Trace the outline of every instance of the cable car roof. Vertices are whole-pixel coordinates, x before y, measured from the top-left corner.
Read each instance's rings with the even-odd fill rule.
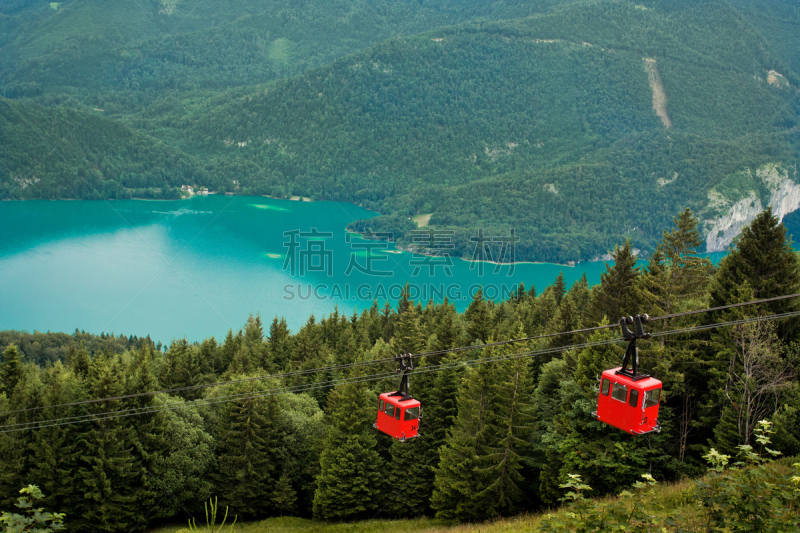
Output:
[[[602,376],[616,382],[625,384],[636,389],[640,389],[661,388],[662,382],[652,377],[648,377],[644,379],[633,380],[629,377],[622,374],[615,373],[622,368],[618,367],[616,368],[607,370],[603,372]]]
[[[411,407],[415,407],[421,405],[419,400],[413,398],[403,401],[402,400],[402,396],[390,396],[395,393],[389,392],[380,394],[380,398],[393,405],[405,408]]]

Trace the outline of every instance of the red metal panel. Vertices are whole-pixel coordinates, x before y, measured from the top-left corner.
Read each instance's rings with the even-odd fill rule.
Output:
[[[658,426],[658,412],[659,402],[652,405],[647,405],[646,399],[648,391],[658,390],[659,393],[653,393],[652,397],[658,394],[660,400],[660,390],[663,384],[658,380],[651,377],[635,381],[626,376],[615,373],[619,368],[604,371],[601,378],[601,390],[599,395],[596,416],[600,421],[632,434],[640,434],[656,430]],[[631,390],[638,390],[638,400],[634,407],[629,404]],[[604,380],[608,380],[610,385],[607,389]],[[608,394],[603,394],[603,390],[608,390]]]
[[[420,407],[420,402],[415,399],[411,399],[404,401],[400,401],[400,396],[391,396],[392,393],[382,393],[379,398],[385,402],[384,411],[377,413],[376,428],[396,439],[404,440],[418,436],[418,430],[419,422],[418,418],[406,420],[406,410]],[[396,418],[399,409],[399,419]],[[391,411],[391,415],[387,413]]]

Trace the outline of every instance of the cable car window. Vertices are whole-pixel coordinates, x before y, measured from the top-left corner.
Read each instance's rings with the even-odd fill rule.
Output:
[[[604,378],[602,381],[601,393],[607,396],[609,392],[610,384],[610,380]]]
[[[404,417],[404,421],[414,420],[419,418],[419,407],[416,407],[412,408],[407,408],[405,411]]]
[[[399,407],[395,409],[395,418],[396,420],[400,420],[401,413],[401,409]]]
[[[634,389],[635,390],[631,390],[629,400],[629,405],[633,407],[636,407],[638,403],[639,393],[639,391]]]
[[[382,412],[384,408],[384,400],[382,399],[379,400],[379,404],[378,411],[381,412]]]
[[[628,392],[627,386],[620,383],[614,383],[612,390],[611,396],[616,400],[620,401],[624,403],[627,399],[627,390]]]
[[[645,392],[644,409],[652,406],[658,405],[660,400],[661,390],[660,388],[658,389],[653,389]]]
[[[390,417],[394,416],[395,407],[394,405],[387,402],[385,406],[385,413]]]

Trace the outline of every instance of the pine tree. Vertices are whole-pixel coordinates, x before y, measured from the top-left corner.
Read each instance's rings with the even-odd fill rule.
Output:
[[[571,345],[577,343],[577,338],[575,334],[561,334],[567,332],[573,331],[581,328],[579,309],[574,305],[572,298],[564,298],[561,304],[558,308],[554,317],[548,323],[544,333],[551,334],[560,334],[555,336],[550,339],[549,343],[551,347],[556,348]],[[542,362],[546,363],[549,359]],[[550,356],[551,359],[555,354]]]
[[[526,496],[523,485],[524,479],[522,473],[524,458],[529,447],[526,439],[532,427],[531,405],[532,385],[528,363],[522,358],[512,358],[497,363],[497,378],[492,387],[490,402],[492,407],[487,419],[489,442],[485,443],[479,457],[480,471],[486,486],[476,497],[482,504],[486,516],[505,515],[518,512]],[[525,347],[506,345],[499,350],[500,354],[509,355]],[[516,334],[516,338],[524,337],[524,330],[520,324]]]
[[[437,511],[436,516],[443,519],[470,520],[485,518],[488,514],[485,506],[478,505],[477,495],[486,488],[484,481],[478,470],[481,465],[478,457],[482,452],[483,446],[488,444],[487,423],[491,407],[491,399],[496,378],[495,371],[495,363],[487,362],[472,367],[458,393],[458,416],[445,445],[440,451],[440,463],[435,473],[434,491],[432,497],[432,507]],[[484,349],[482,358],[488,358],[493,353],[492,349]]]
[[[281,371],[286,369],[291,357],[291,339],[289,329],[285,317],[279,320],[276,316],[273,320],[270,326],[268,340],[272,360],[275,367]]]
[[[268,348],[264,341],[263,328],[259,314],[255,316],[251,314],[248,319],[244,329],[243,348],[248,351],[250,368],[237,370],[238,373],[248,373],[257,368],[270,372],[274,371],[272,362],[269,357],[270,353]]]
[[[276,482],[271,497],[272,506],[279,511],[281,517],[285,513],[290,514],[294,512],[297,500],[297,495],[291,484],[288,474],[283,473]]]
[[[622,316],[636,314],[642,305],[641,298],[637,285],[640,273],[636,266],[636,258],[633,252],[630,240],[626,240],[623,246],[615,248],[612,254],[614,262],[613,266],[606,265],[606,272],[601,274],[601,283],[593,298],[594,319],[598,322],[606,316],[610,322],[615,322]]]
[[[437,323],[435,327],[435,335],[438,343],[432,348],[437,351],[452,348],[460,344],[463,334],[463,325],[461,324],[459,316],[453,305],[446,300],[436,308],[439,315]]]
[[[473,503],[475,491],[478,487],[477,470],[478,464],[475,454],[476,438],[456,427],[440,454],[440,463],[436,471],[435,480],[435,486],[432,496],[431,505],[436,511],[436,517],[449,520],[472,520],[477,519],[481,516],[476,513]]]
[[[475,342],[486,342],[491,335],[493,327],[490,311],[486,301],[484,300],[482,288],[479,288],[468,308],[464,314],[464,318],[467,322],[467,331],[470,341]]]
[[[398,317],[409,310],[409,308],[414,307],[414,302],[410,298],[410,286],[408,281],[402,290],[400,299],[398,301],[396,314]]]
[[[189,346],[185,338],[173,341],[163,357],[160,369],[159,378],[159,383],[163,388],[170,389],[186,386],[189,378],[188,373]]]
[[[786,229],[769,208],[754,219],[741,233],[735,249],[721,261],[709,292],[709,307],[715,307],[735,303],[739,291],[745,284],[751,288],[753,299],[763,299],[800,292],[800,275],[797,258],[786,237]],[[761,312],[765,314],[783,313],[797,309],[800,304],[795,300],[778,301],[760,305],[755,309],[749,309],[749,313]],[[793,339],[796,335],[796,319],[781,321],[778,333],[780,338],[786,338],[790,333]],[[725,320],[726,312],[706,313],[709,323]]]
[[[644,273],[640,280],[641,295],[643,301],[642,306],[647,309],[648,314],[654,316],[658,316],[666,313],[665,309],[669,306],[669,297],[668,278],[666,260],[664,253],[659,246],[651,255],[649,259]]]
[[[579,280],[575,282],[568,292],[566,297],[571,303],[575,311],[577,318],[577,322],[582,327],[586,326],[591,320],[590,310],[591,296],[591,292],[585,271]]]
[[[719,422],[713,430],[714,436],[713,446],[718,452],[734,456],[738,453],[737,447],[744,442],[739,432],[738,421],[738,414],[733,405],[727,403],[723,408]]]
[[[382,462],[375,449],[376,443],[374,431],[371,426],[374,420],[376,399],[372,402],[361,383],[350,383],[337,386],[331,394],[329,401],[329,425],[320,460],[320,471],[313,503],[313,517],[320,519],[338,519],[362,517],[367,512],[376,509],[381,487]]]
[[[394,348],[398,354],[409,353],[417,353],[421,352],[424,345],[424,340],[420,328],[417,312],[413,301],[406,301],[405,310],[400,313],[394,331],[394,336],[392,342]]]
[[[420,516],[428,510],[431,489],[429,485],[431,480],[429,458],[425,456],[425,435],[418,437],[402,443],[394,439],[390,447],[391,460],[386,469],[386,482],[391,491],[387,493],[389,498],[382,511],[391,516],[410,518]]]
[[[563,298],[566,293],[566,284],[564,279],[563,272],[559,272],[559,274],[556,279],[552,287],[553,287],[554,295],[557,305],[560,306]]]
[[[85,349],[81,348],[76,350],[69,360],[69,366],[75,374],[77,376],[82,379],[86,379],[88,376],[91,363],[91,358],[88,352]]]
[[[258,396],[259,389],[272,386],[265,382],[248,381],[228,388],[223,395],[236,394],[240,398],[223,405],[217,438],[218,472],[215,476],[216,489],[224,497],[223,502],[237,515],[250,518],[267,515],[270,510],[270,496],[274,488],[273,473],[277,465],[273,453],[273,448],[278,441],[277,424],[279,409],[276,396]]]
[[[22,371],[22,365],[16,344],[10,344],[3,352],[4,361],[0,367],[0,392],[5,392],[6,396],[10,398],[21,377]]]
[[[46,495],[43,503],[50,508],[71,508],[75,497],[75,479],[81,452],[77,444],[81,430],[81,425],[65,425],[42,428],[35,433],[32,449],[32,466],[29,476],[30,481],[40,487]],[[44,405],[53,405],[69,403],[85,399],[85,391],[79,378],[57,361],[54,366],[46,371]],[[52,418],[69,417],[80,415],[82,410],[79,406],[47,409],[47,416]]]
[[[6,432],[0,434],[0,484],[0,504],[5,508],[9,508],[14,505],[19,488],[27,481],[28,459],[28,444],[29,432]],[[33,407],[38,405],[28,405],[22,401],[20,391],[23,387],[15,387],[15,393],[11,398],[7,398],[5,393],[0,392],[0,412],[5,412]],[[2,416],[2,423],[10,425],[35,421],[34,417],[23,411],[18,413]]]
[[[138,513],[134,488],[140,481],[141,472],[135,463],[132,455],[134,436],[131,429],[122,418],[101,419],[88,423],[90,428],[80,433],[78,447],[81,451],[79,466],[76,477],[76,491],[84,496],[73,503],[70,526],[78,531],[105,531],[112,532],[128,529],[136,524]],[[90,396],[96,398],[118,397],[124,392],[122,371],[118,360],[109,354],[105,353],[96,356],[91,365],[87,384]],[[99,413],[119,410],[124,406],[120,400],[107,400],[87,405],[88,413]]]
[[[241,331],[236,336],[230,328],[224,342],[220,350],[218,350],[218,360],[213,367],[216,369],[217,374],[223,374],[227,372],[229,367],[232,362],[237,351],[238,351],[242,341]]]
[[[392,311],[392,308],[388,301],[384,303],[384,307],[380,315],[380,327],[381,337],[385,342],[389,342],[393,336],[394,332],[393,331],[395,320],[394,321],[395,315]]]
[[[714,307],[800,292],[800,276],[797,259],[786,237],[786,228],[773,214],[770,208],[755,217],[749,226],[743,229],[734,250],[722,259],[710,285],[708,307]],[[738,440],[732,434],[739,429],[734,428],[730,420],[732,415],[723,394],[730,364],[730,354],[736,351],[733,339],[728,330],[712,330],[705,339],[707,346],[702,355],[708,364],[699,370],[699,386],[698,397],[704,399],[699,405],[700,439],[729,448]],[[798,308],[798,301],[794,299],[706,313],[702,319],[709,324],[748,317],[793,311]],[[795,340],[800,333],[797,319],[791,318],[777,322],[777,336],[785,341]]]
[[[553,290],[549,286],[540,296],[535,299],[531,314],[532,323],[526,324],[526,331],[534,332],[535,331],[543,331],[546,326],[553,320],[558,310]]]
[[[157,497],[151,477],[157,457],[165,448],[165,434],[166,415],[162,412],[141,414],[134,418],[128,418],[123,421],[132,429],[133,457],[139,474],[131,484],[139,521],[144,520],[143,511],[152,507]],[[143,391],[157,390],[159,385],[156,372],[155,354],[151,345],[142,345],[140,349],[133,352],[130,364],[126,368],[125,389],[126,395],[134,395]],[[146,411],[159,408],[154,395],[134,396],[123,401],[124,408]],[[189,354],[196,357],[196,351],[192,347]],[[187,381],[184,386],[190,385],[194,381]],[[182,391],[186,394],[195,391]]]
[[[218,348],[216,340],[213,336],[210,338],[206,339],[201,343],[197,352],[197,359],[201,374],[196,382],[203,383],[208,383],[214,381],[217,370],[215,366],[218,360]]]
[[[697,248],[703,243],[697,228],[699,222],[688,207],[679,216],[674,218],[675,227],[671,232],[664,231],[661,243],[658,248],[667,263],[668,268],[667,273],[665,298],[662,307],[665,313],[670,314],[683,310],[682,303],[700,297],[706,287],[710,277],[712,265],[708,259],[697,257]]]

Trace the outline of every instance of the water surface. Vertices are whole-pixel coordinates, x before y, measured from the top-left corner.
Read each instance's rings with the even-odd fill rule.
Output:
[[[512,273],[508,266],[482,265],[454,258],[449,277],[445,268],[436,266],[432,276],[425,264],[413,275],[421,259],[408,253],[389,253],[366,249],[364,240],[343,230],[351,220],[377,215],[369,210],[347,203],[283,201],[260,197],[207,196],[175,201],[46,201],[0,202],[0,329],[72,332],[77,328],[88,332],[145,335],[164,342],[183,337],[193,341],[239,329],[250,314],[260,313],[264,323],[283,315],[294,332],[313,314],[318,319],[337,308],[346,314],[369,307],[374,299],[395,301],[403,284],[410,282],[416,298],[440,300],[447,294],[462,311],[479,285],[491,295],[501,298],[518,282],[544,289],[562,270],[569,285],[586,273],[590,284],[598,283],[605,263],[581,263],[574,267],[546,264],[516,264]],[[329,236],[296,237],[294,274],[286,260],[292,232],[312,233],[312,228]],[[345,274],[352,261],[366,271],[369,254],[380,254],[366,273],[353,266],[349,275]],[[300,264],[310,267],[301,274]]]

